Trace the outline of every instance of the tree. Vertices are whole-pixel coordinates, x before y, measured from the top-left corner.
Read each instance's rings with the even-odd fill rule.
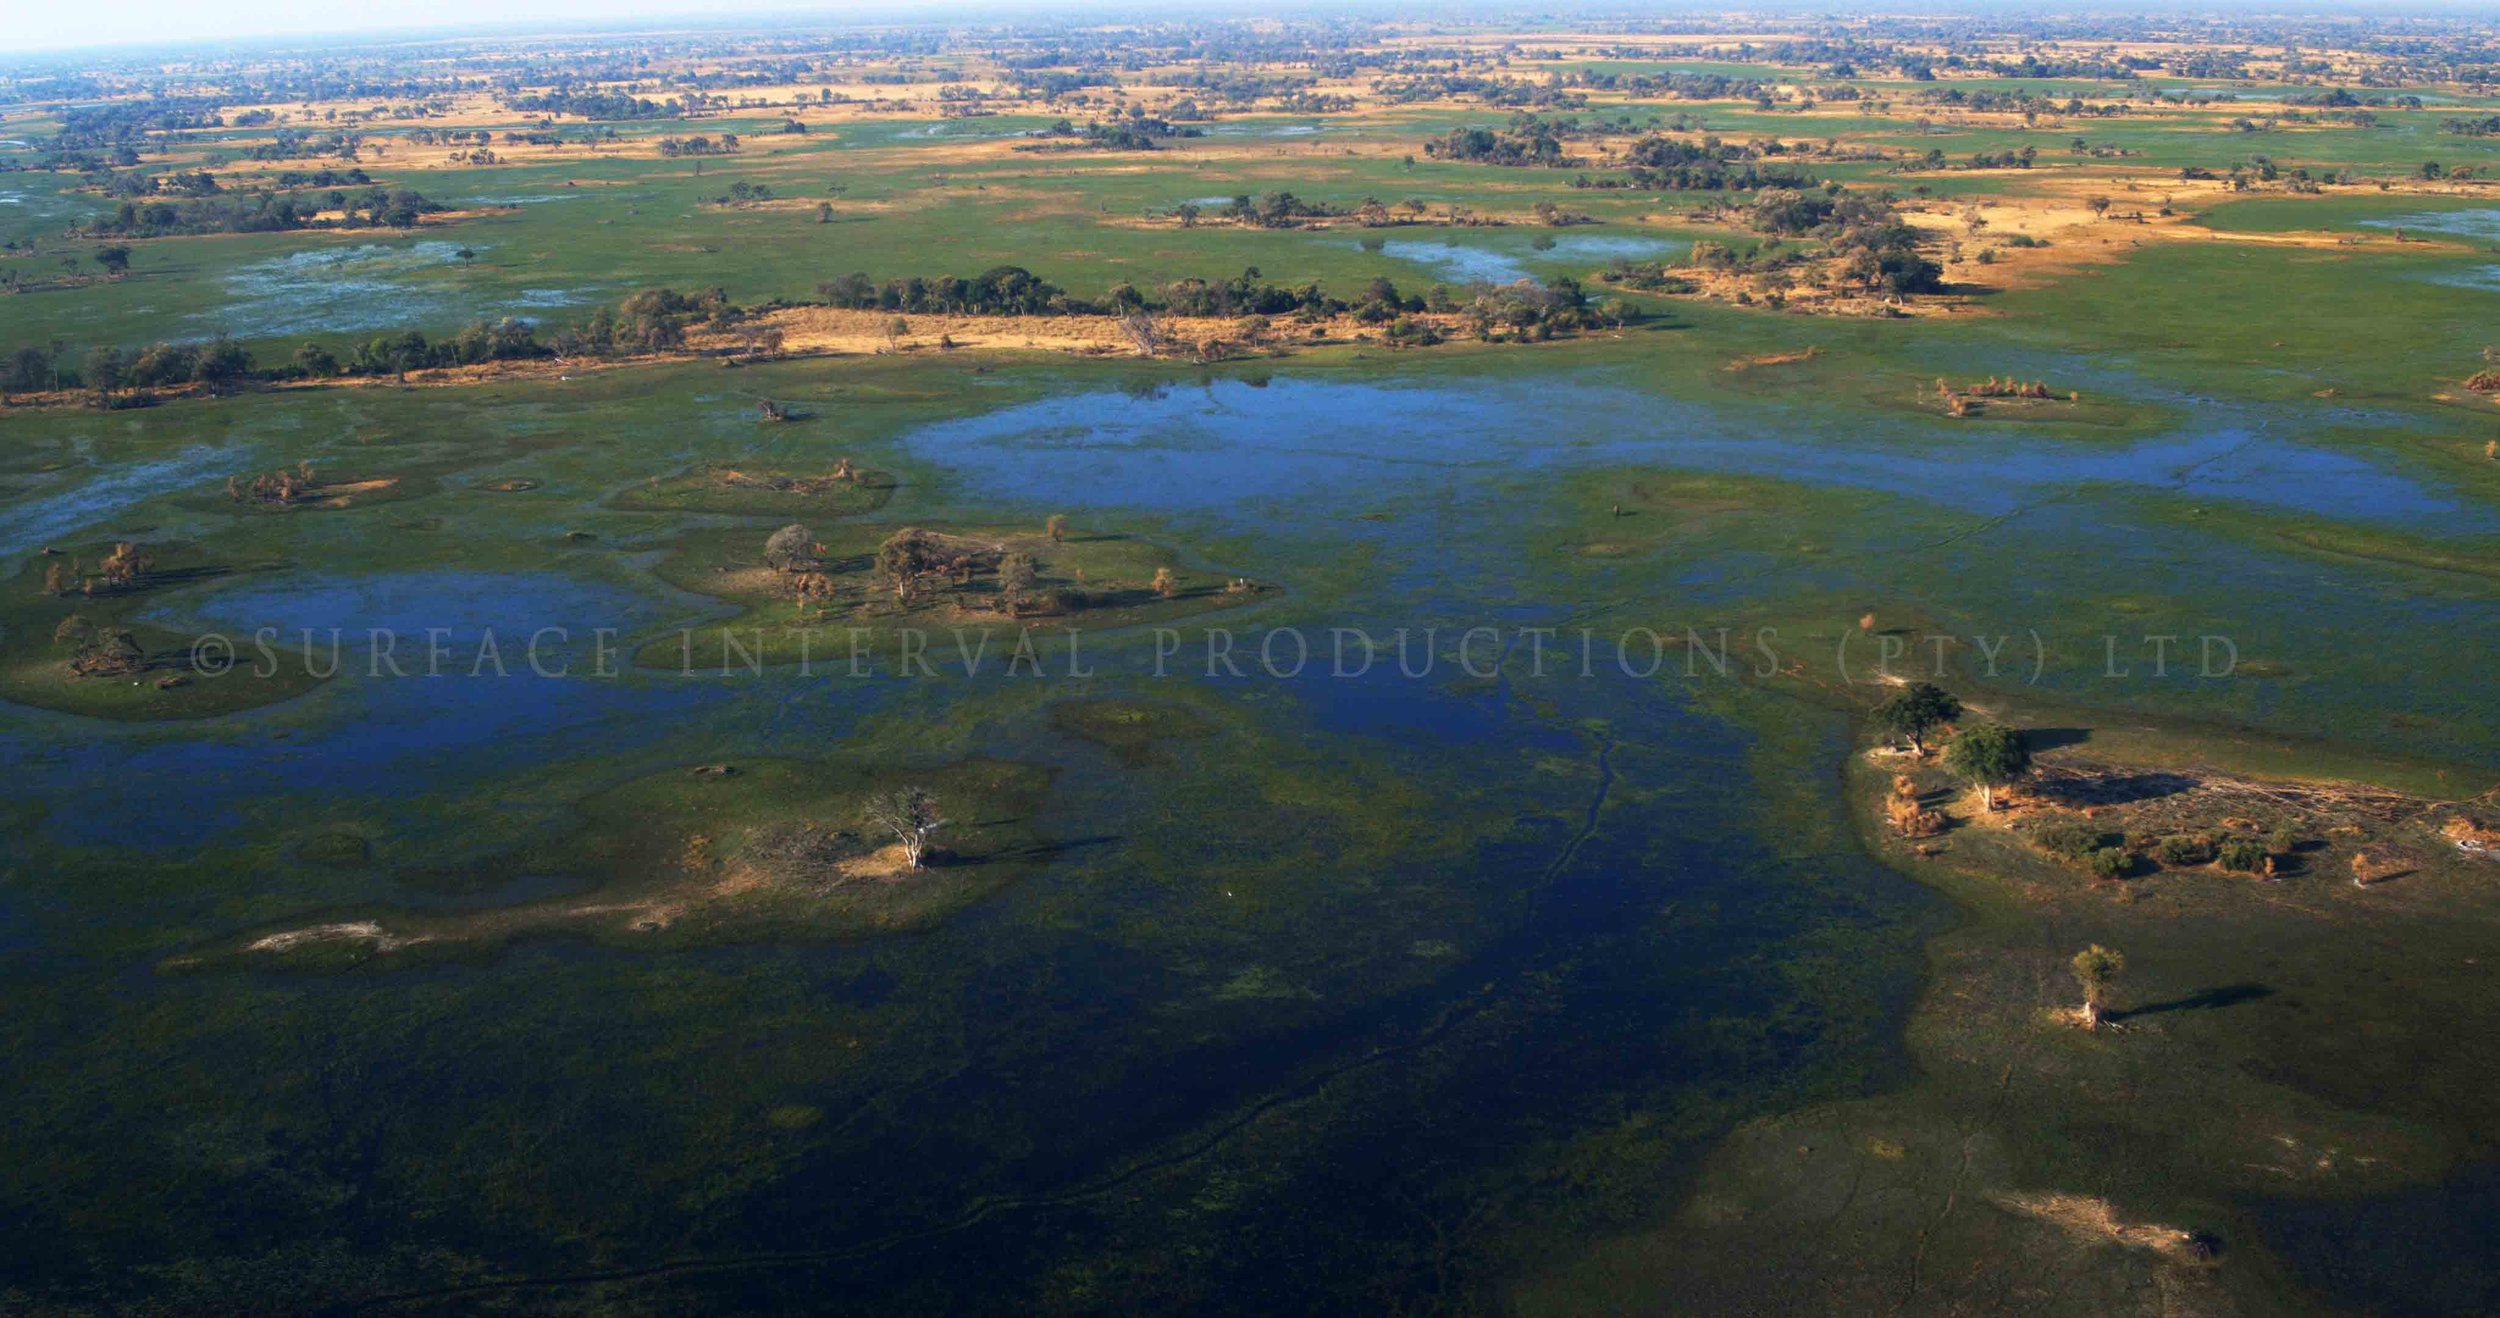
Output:
[[[1950,770],[1980,785],[1983,793],[1983,809],[1993,810],[1993,789],[2016,781],[2030,771],[2031,757],[2017,730],[2002,724],[1982,721],[1963,729],[1945,746],[1944,761]]]
[[[118,278],[126,272],[130,264],[132,249],[126,245],[115,244],[102,247],[93,253],[93,260],[112,277]]]
[[[912,599],[919,578],[940,564],[940,554],[937,543],[927,532],[907,526],[889,537],[880,547],[875,557],[876,569],[891,579],[899,603],[908,604]]]
[[[328,349],[317,343],[306,342],[297,349],[294,355],[294,364],[309,378],[329,378],[340,374],[340,365],[336,358]]]
[[[910,333],[909,323],[905,318],[897,316],[889,320],[885,328],[889,351],[899,352],[901,340]]]
[[[2086,198],[2086,205],[2090,209],[2097,219],[2105,217],[2112,204],[2111,198],[2103,195],[2094,195]]]
[[[935,796],[923,787],[906,787],[869,798],[864,811],[870,823],[894,833],[903,850],[906,867],[913,869],[924,868],[929,836],[946,825]]]
[[[1067,531],[1067,517],[1063,514],[1052,514],[1046,519],[1045,533],[1054,542],[1063,542]]]
[[[473,249],[463,247],[455,252],[455,256],[463,263],[464,267],[472,265],[477,254]]]
[[[2087,1028],[2096,1030],[2102,1021],[2112,987],[2124,970],[2125,962],[2122,953],[2094,944],[2073,956],[2071,966],[2085,998],[2079,1014]]]
[[[763,552],[764,562],[773,569],[785,572],[797,571],[812,562],[813,536],[803,525],[789,524],[773,532],[766,541]]]
[[[1178,589],[1178,580],[1172,569],[1166,566],[1157,568],[1152,579],[1152,588],[1159,597],[1166,599],[1173,598]]]
[[[1164,345],[1167,337],[1164,323],[1158,318],[1142,310],[1132,310],[1118,318],[1116,325],[1143,357],[1154,357]]]
[[[95,347],[86,355],[82,374],[86,384],[100,394],[108,396],[121,384],[125,370],[125,359],[120,349],[108,345]]]
[[[1200,214],[1200,207],[1194,203],[1182,203],[1176,209],[1175,213],[1182,228],[1194,228]]]
[[[1876,707],[1872,714],[1879,726],[1892,735],[1909,740],[1920,757],[1925,755],[1924,737],[1938,727],[1960,717],[1963,708],[1957,698],[1931,683],[1917,682]]]
[[[137,583],[153,566],[153,559],[132,542],[124,541],[115,543],[112,549],[98,564],[106,585],[115,588],[127,588]]]
[[[1011,612],[1021,604],[1026,593],[1033,589],[1038,579],[1036,567],[1030,556],[1022,553],[1008,553],[1001,558],[997,570],[999,592],[1003,602]]]

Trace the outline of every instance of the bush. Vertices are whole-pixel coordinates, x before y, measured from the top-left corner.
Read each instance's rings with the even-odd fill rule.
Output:
[[[2223,869],[2234,872],[2256,874],[2264,871],[2268,855],[2267,849],[2255,840],[2235,839],[2222,843],[2217,856]]]
[[[2135,862],[2133,854],[2119,847],[2107,846],[2090,851],[2086,858],[2087,867],[2096,878],[2109,879],[2123,878],[2133,870]]]
[[[2209,864],[2216,858],[2217,850],[2212,839],[2199,835],[2174,835],[2163,838],[2157,845],[2157,853],[2164,864],[2185,867]]]
[[[2071,859],[2080,859],[2106,846],[2110,835],[2084,822],[2068,820],[2049,823],[2031,832],[2031,842],[2042,850]]]

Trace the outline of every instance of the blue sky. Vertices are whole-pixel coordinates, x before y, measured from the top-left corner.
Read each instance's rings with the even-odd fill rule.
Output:
[[[0,50],[18,51],[105,45],[151,45],[179,42],[237,40],[356,31],[421,29],[433,33],[530,26],[589,28],[611,23],[683,16],[715,20],[743,15],[804,14],[814,17],[936,18],[950,9],[960,16],[963,7],[873,0],[431,0],[416,6],[390,6],[334,0],[128,0],[92,7],[40,0],[8,0],[0,27]],[[984,6],[994,12],[1033,5]]]

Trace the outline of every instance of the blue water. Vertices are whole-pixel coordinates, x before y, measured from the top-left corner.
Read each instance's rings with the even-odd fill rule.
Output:
[[[1228,380],[1141,397],[1112,392],[1066,395],[916,430],[904,442],[916,455],[957,468],[966,482],[998,498],[1238,513],[1256,520],[1277,502],[1338,516],[1373,506],[1384,483],[1454,485],[1470,467],[1645,462],[1890,492],[1985,515],[2003,515],[2077,487],[2111,484],[2410,527],[2430,518],[2452,535],[2500,529],[2500,513],[2421,477],[2343,452],[2277,436],[2260,414],[2234,414],[2241,421],[2125,443],[2044,439],[1983,421],[1939,437],[1934,427],[1871,419],[1846,434],[1782,425],[1776,409],[1743,418],[1697,402],[1662,397],[1582,379],[1401,386],[1278,379],[1263,386]]]
[[[60,493],[43,495],[0,506],[0,552],[18,553],[43,547],[58,538],[106,520],[150,498],[207,482],[216,475],[230,472],[235,460],[229,451],[197,445],[160,460],[111,464],[104,472]]]
[[[2500,208],[2469,208],[2465,209],[2424,211],[2361,221],[2370,227],[2439,233],[2488,240],[2500,240]]]
[[[1658,260],[1681,250],[1685,244],[1671,240],[1609,235],[1573,235],[1554,237],[1551,249],[1535,250],[1532,239],[1507,234],[1479,240],[1390,238],[1383,243],[1381,255],[1426,268],[1448,283],[1512,283],[1558,269],[1575,269],[1580,272],[1613,259]]]
[[[307,807],[357,800],[373,819],[421,827],[422,814],[403,807],[431,790],[455,793],[498,774],[586,755],[625,754],[669,736],[682,716],[737,694],[735,687],[634,672],[628,637],[662,619],[670,605],[629,591],[549,572],[501,574],[430,571],[355,577],[308,574],[246,578],[159,602],[145,620],[186,633],[216,633],[235,641],[239,681],[259,662],[253,633],[271,628],[267,643],[339,674],[301,699],[225,720],[204,735],[168,735],[164,728],[97,728],[65,717],[13,712],[26,731],[0,733],[0,767],[33,772],[90,806],[50,817],[52,836],[67,843],[185,847],[214,841],[284,798]],[[595,628],[619,629],[609,645],[614,676],[600,676]],[[538,670],[531,667],[527,646],[542,627],[565,630],[540,637]],[[499,665],[484,658],[490,633]]]
[[[407,243],[368,243],[345,247],[321,246],[243,264],[221,276],[229,296],[219,307],[190,317],[195,324],[250,334],[256,337],[381,329],[514,315],[580,305],[596,296],[593,288],[530,288],[510,295],[466,287],[466,269],[456,254],[465,247],[483,258],[491,249],[483,244],[426,239]]]

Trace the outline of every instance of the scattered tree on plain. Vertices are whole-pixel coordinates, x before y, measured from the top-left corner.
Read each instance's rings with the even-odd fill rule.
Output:
[[[2094,944],[2072,957],[2072,971],[2082,989],[2084,1000],[2079,1014],[2087,1029],[2097,1029],[2103,1020],[2111,990],[2124,969],[2125,961],[2122,953]]]
[[[864,808],[870,823],[894,833],[903,850],[906,867],[914,869],[924,868],[929,837],[947,824],[934,795],[924,788],[907,787],[871,797]]]
[[[1962,729],[1945,747],[1944,758],[1947,768],[1981,786],[1984,810],[1993,810],[1993,789],[2015,782],[2029,772],[2032,759],[2018,732],[2007,725],[1982,721]]]

